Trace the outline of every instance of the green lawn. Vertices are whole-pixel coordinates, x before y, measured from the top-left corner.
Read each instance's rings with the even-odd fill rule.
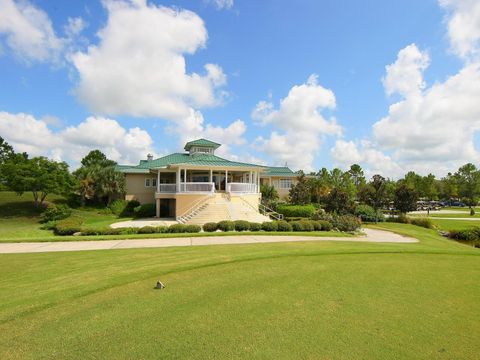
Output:
[[[393,224],[374,225],[421,239],[416,244],[399,244],[324,242],[289,243],[93,251],[57,253],[0,255],[0,359],[228,359],[232,358],[293,359],[477,359],[480,351],[480,315],[479,300],[480,252],[436,235],[435,231],[409,225]],[[168,286],[162,291],[152,289],[158,278]]]
[[[12,192],[1,191],[0,194],[0,242],[11,241],[48,241],[61,239],[57,236],[54,236],[52,231],[42,230],[40,220],[40,213],[33,205],[33,197],[31,193],[24,193],[21,197]],[[99,227],[107,227],[112,223],[125,220],[129,220],[131,218],[119,218],[114,215],[108,214],[103,214],[97,209],[75,209],[72,214],[83,219],[85,225],[90,228]],[[60,202],[64,201],[61,197],[53,195],[46,199],[51,202]]]
[[[454,230],[459,230],[468,228],[476,226],[480,226],[480,221],[471,221],[458,219],[437,219],[433,218],[431,219],[434,225],[441,230],[445,231]]]
[[[475,215],[472,216],[468,213],[470,212],[454,213],[450,214],[446,213],[439,213],[431,212],[429,216],[429,217],[436,218],[434,217],[449,218],[480,218],[480,212],[476,212]],[[424,215],[419,215],[422,216],[426,216]]]

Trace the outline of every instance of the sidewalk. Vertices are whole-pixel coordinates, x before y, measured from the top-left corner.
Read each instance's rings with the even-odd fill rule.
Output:
[[[374,242],[407,243],[419,242],[418,240],[402,236],[391,232],[371,229],[363,229],[367,236],[349,237],[330,237],[300,236],[264,235],[266,236],[253,235],[198,237],[172,238],[143,239],[133,240],[114,240],[92,241],[54,242],[18,243],[0,243],[0,254],[21,253],[56,252],[69,251],[100,250],[111,249],[151,248],[164,247],[239,244],[263,243],[286,242],[320,241]]]

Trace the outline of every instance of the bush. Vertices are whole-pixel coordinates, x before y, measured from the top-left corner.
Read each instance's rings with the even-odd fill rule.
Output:
[[[285,220],[288,222],[299,221],[303,220],[307,220],[310,218],[298,217],[284,217],[284,221]]]
[[[175,224],[170,226],[169,227],[168,229],[169,233],[185,233],[187,228],[187,225],[183,224]]]
[[[277,231],[282,232],[291,232],[292,230],[292,226],[286,221],[278,221],[277,224]]]
[[[276,210],[277,212],[282,214],[286,217],[299,217],[308,218],[314,215],[315,211],[316,211],[315,206],[311,205],[312,204],[306,205],[288,205],[284,204],[286,205],[278,205]]]
[[[326,212],[322,209],[319,209],[311,218],[312,220],[327,221],[331,223],[333,222],[333,215]]]
[[[355,215],[360,218],[363,222],[373,222],[377,221],[381,222],[385,221],[385,217],[381,211],[374,212],[376,211],[371,206],[367,205],[358,205],[355,210]]]
[[[432,229],[434,228],[434,226],[432,222],[429,218],[412,218],[410,221],[412,225],[420,226],[425,228]]]
[[[330,231],[334,228],[333,227],[332,223],[326,220],[318,220],[317,223],[319,223],[321,226],[321,230],[324,231]]]
[[[262,230],[269,232],[272,232],[277,231],[277,222],[271,221],[265,221],[267,222],[263,222],[261,226],[262,226]]]
[[[361,221],[358,217],[351,215],[340,215],[342,216],[338,216],[334,217],[334,221],[333,226],[338,230],[344,232],[352,232],[358,230],[361,226]]]
[[[140,234],[151,234],[156,233],[156,227],[150,226],[146,226],[139,228],[137,233]]]
[[[125,200],[118,199],[118,200],[113,201],[108,207],[111,211],[114,214],[120,217],[124,217],[133,216],[134,214],[134,210],[135,208],[140,206],[140,203],[138,201],[134,200],[129,201]]]
[[[117,235],[121,234],[121,229],[107,228],[96,228],[91,229],[83,229],[81,230],[81,234],[82,236],[95,235]]]
[[[203,226],[203,230],[206,232],[215,232],[218,228],[218,224],[214,222],[208,222],[210,223],[205,223]]]
[[[134,208],[134,216],[137,218],[143,218],[154,217],[156,214],[156,205],[154,204],[144,204]]]
[[[219,230],[223,231],[224,232],[233,231],[235,228],[235,224],[233,221],[225,220],[224,221],[220,221],[217,225]]]
[[[250,231],[260,231],[262,228],[262,224],[254,222],[251,222],[249,223]]]
[[[140,228],[134,227],[130,227],[126,228],[120,228],[120,234],[123,235],[137,234],[139,229]]]
[[[450,239],[451,238],[457,240],[471,242],[480,242],[480,227],[474,227],[472,228],[460,230],[451,230],[448,235]]]
[[[314,231],[321,231],[322,229],[322,223],[320,221],[316,220],[311,220],[311,224],[313,225]]]
[[[242,220],[238,220],[234,222],[235,231],[246,231],[250,230],[250,223],[247,221]]]
[[[40,229],[45,230],[54,230],[56,226],[57,222],[58,221],[49,221],[45,223],[40,227]]]
[[[82,220],[81,218],[73,217],[69,217],[69,218],[61,220],[57,222],[54,229],[54,233],[57,235],[63,236],[68,235],[72,235],[76,233],[81,231]]]
[[[303,231],[303,223],[300,221],[294,221],[290,223],[291,226],[293,231],[297,232],[299,231]]]
[[[46,208],[41,215],[41,222],[45,223],[47,222],[66,219],[67,218],[71,216],[72,212],[72,211],[67,205],[63,204],[56,205],[54,204],[49,204]]]
[[[187,225],[186,224],[184,233],[199,233],[201,230],[201,226],[192,224],[191,225]]]
[[[305,231],[309,232],[314,231],[314,226],[311,220],[301,220],[300,222],[302,225],[303,231]]]

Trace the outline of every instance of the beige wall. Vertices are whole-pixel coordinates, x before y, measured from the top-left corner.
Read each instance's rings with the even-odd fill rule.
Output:
[[[125,200],[136,200],[143,204],[146,203],[155,203],[155,195],[156,187],[145,187],[145,178],[150,178],[151,179],[157,177],[153,174],[126,174],[126,193]]]
[[[274,186],[278,193],[280,200],[287,200],[289,195],[289,190],[291,189],[287,189],[279,188],[279,180],[281,179],[285,179],[288,177],[281,177],[273,176],[271,177],[262,177],[261,180],[262,184],[270,184]],[[295,177],[291,177],[293,186],[297,183],[297,178]]]

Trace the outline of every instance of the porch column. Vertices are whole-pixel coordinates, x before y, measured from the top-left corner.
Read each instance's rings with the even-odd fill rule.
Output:
[[[261,192],[260,191],[260,173],[261,172],[257,171],[257,193]]]
[[[227,193],[228,189],[228,170],[225,170],[225,190]]]
[[[176,192],[180,192],[180,179],[181,181],[180,170],[181,172],[180,168],[177,168],[177,177],[176,188]]]
[[[213,181],[213,171],[214,170],[210,169],[209,174],[209,182],[212,183]]]
[[[157,173],[157,192],[160,192],[160,170],[158,170]]]
[[[156,200],[156,218],[160,218],[160,200],[158,197]]]
[[[271,187],[272,183],[272,179],[273,178],[269,177],[269,184]]]
[[[249,173],[249,183],[253,183],[252,172],[251,170]]]

